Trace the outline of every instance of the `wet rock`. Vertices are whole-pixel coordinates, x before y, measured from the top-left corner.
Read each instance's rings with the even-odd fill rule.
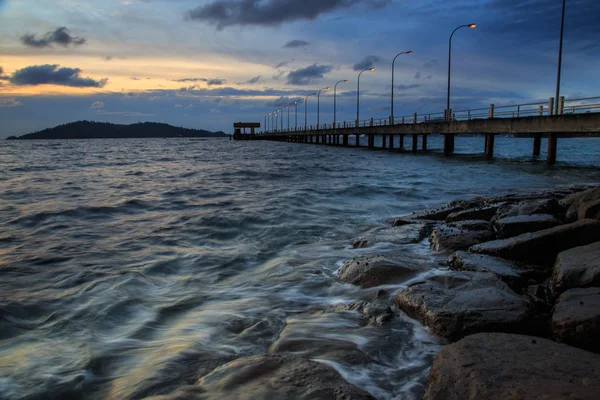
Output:
[[[566,218],[569,221],[574,221],[578,219],[590,218],[599,219],[597,213],[600,212],[600,205],[597,204],[600,200],[600,187],[595,187],[569,196],[560,201],[560,205],[567,207]]]
[[[586,219],[579,221],[532,233],[526,233],[512,238],[493,241],[473,246],[468,251],[481,254],[486,254],[521,261],[528,263],[551,266],[559,252],[575,247],[586,245],[600,240],[600,221]]]
[[[414,224],[409,224],[397,227],[387,228],[377,228],[364,235],[364,237],[353,242],[353,248],[364,248],[369,247],[377,243],[386,242],[396,244],[406,244],[417,243],[423,240],[431,232],[432,226],[429,224],[418,223]]]
[[[584,288],[592,286],[600,287],[600,241],[589,245],[577,247],[562,252],[557,256],[551,281],[552,288],[552,292],[556,295],[573,288]]]
[[[337,305],[333,308],[337,311],[358,311],[365,317],[366,317],[369,325],[382,325],[393,318],[394,314],[390,307],[385,304],[377,302],[374,304],[363,301],[359,301],[347,304]]]
[[[409,267],[402,265],[396,261],[382,256],[365,256],[354,259],[345,264],[340,270],[338,275],[340,280],[344,282],[349,283],[365,288],[400,282],[404,281],[416,275],[420,271],[414,267]]]
[[[571,289],[563,293],[559,298],[555,306],[552,318],[552,330],[556,339],[561,342],[595,352],[600,354],[600,288],[579,289]]]
[[[446,222],[452,222],[470,220],[485,220],[489,221],[496,213],[498,209],[499,205],[490,205],[492,206],[481,207],[469,209],[452,213],[446,218]]]
[[[521,215],[502,218],[496,221],[494,225],[500,237],[504,238],[516,236],[525,233],[538,231],[551,228],[559,225],[559,221],[554,216],[547,214],[534,214],[532,215]]]
[[[199,380],[196,385],[183,388],[168,396],[153,397],[152,400],[173,400],[186,399],[201,400],[266,399],[310,399],[323,400],[335,399],[339,400],[346,399],[374,399],[368,393],[346,382],[337,371],[327,365],[298,356],[288,355],[263,355],[237,359],[216,369]]]
[[[439,221],[443,221],[452,213],[464,210],[464,207],[460,206],[455,206],[451,207],[446,207],[431,209],[426,210],[401,217],[401,219],[413,219],[422,220]]]
[[[490,230],[491,226],[489,221],[483,220],[466,220],[464,221],[459,221],[448,223],[447,226],[457,228],[461,230],[472,230],[476,231],[483,230]]]
[[[401,291],[395,296],[394,300],[399,309],[428,326],[436,334],[453,341],[470,334],[489,331],[516,332],[528,330],[527,321],[531,315],[533,309],[529,299],[514,292],[493,274],[477,272],[450,272],[443,275],[433,277],[423,282],[416,283]]]
[[[500,219],[518,216],[527,216],[539,214],[544,214],[551,215],[555,217],[564,214],[565,210],[555,198],[543,198],[541,199],[536,199],[523,201],[515,204],[508,204],[500,207],[494,219]]]
[[[450,256],[448,260],[448,266],[453,270],[460,271],[489,272],[494,274],[514,290],[519,292],[530,277],[537,275],[535,271],[522,266],[518,264],[505,259],[486,255],[476,254],[462,251],[458,251]]]
[[[545,339],[529,336],[498,333],[482,333],[467,337],[460,341],[444,348],[436,357],[429,375],[428,386],[424,400],[468,400],[491,399],[536,399],[540,400],[565,399],[595,400],[600,392],[600,356],[592,353]]]
[[[430,236],[430,244],[433,251],[440,251],[445,249],[450,250],[463,250],[468,248],[473,245],[493,239],[495,237],[493,233],[494,232],[478,230],[479,231],[463,230],[456,228],[443,225],[433,228],[433,231]]]

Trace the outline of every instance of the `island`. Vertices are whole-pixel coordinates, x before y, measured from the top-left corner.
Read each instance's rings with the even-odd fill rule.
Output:
[[[10,136],[5,140],[39,140],[62,139],[109,139],[132,138],[170,138],[175,137],[198,138],[226,138],[230,136],[221,131],[216,132],[178,127],[163,123],[158,123],[148,122],[125,125],[102,122],[84,121],[77,121],[21,136]]]

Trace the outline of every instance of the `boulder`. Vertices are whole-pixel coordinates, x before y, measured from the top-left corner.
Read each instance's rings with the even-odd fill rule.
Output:
[[[431,231],[432,227],[430,224],[420,223],[412,223],[390,228],[377,228],[368,232],[361,238],[353,242],[353,248],[362,248],[369,247],[377,243],[386,242],[396,244],[406,244],[417,243],[423,240]]]
[[[554,216],[547,214],[534,214],[532,215],[520,215],[502,218],[495,221],[494,225],[500,237],[504,238],[516,236],[525,233],[538,231],[551,228],[559,225],[559,221]]]
[[[562,252],[557,256],[551,281],[552,291],[556,296],[565,291],[574,288],[583,288],[593,286],[600,287],[600,241],[589,245],[577,247]]]
[[[575,247],[586,245],[600,240],[600,221],[585,219],[576,222],[532,233],[525,233],[512,238],[488,242],[473,246],[468,250],[475,253],[492,255],[533,264],[548,266],[552,265],[559,252]]]
[[[595,288],[579,289],[571,289],[563,293],[559,298],[555,306],[552,316],[552,330],[555,337],[558,341],[593,352],[600,353],[600,288],[596,287]]]
[[[473,208],[452,213],[447,216],[446,222],[450,222],[470,220],[485,220],[489,221],[496,213],[498,209],[499,205],[493,205],[489,206]]]
[[[466,252],[462,251],[458,251],[451,255],[447,262],[451,270],[460,271],[487,272],[492,273],[503,281],[515,291],[520,292],[530,278],[536,275],[535,271],[527,268],[508,260],[491,256]]]
[[[428,326],[433,333],[453,341],[457,340],[464,336],[479,332],[494,331],[515,332],[528,330],[527,320],[531,316],[533,308],[528,298],[517,294],[493,274],[477,272],[450,272],[411,285],[397,294],[393,299],[399,309]]]
[[[429,374],[427,391],[424,400],[469,400],[492,399],[520,399],[543,400],[565,399],[596,400],[600,391],[600,355],[592,353],[545,339],[529,336],[499,333],[483,333],[470,336],[446,347],[437,355]]]
[[[430,243],[432,250],[436,251],[449,250],[461,250],[466,249],[473,245],[493,239],[496,236],[489,230],[462,230],[458,228],[442,225],[433,229],[433,230],[430,236]]]
[[[449,206],[437,208],[429,209],[423,211],[417,212],[402,217],[399,219],[413,219],[422,220],[439,221],[443,221],[452,213],[464,210],[464,206],[460,205],[453,206]]]
[[[491,226],[489,221],[483,220],[466,220],[464,221],[459,221],[447,223],[447,226],[457,228],[461,230],[473,230],[477,231],[482,230],[491,230]]]
[[[561,206],[568,207],[566,214],[567,221],[573,221],[595,215],[598,211],[596,204],[600,199],[600,186],[579,192],[567,197],[560,201]]]
[[[577,219],[581,220],[582,219],[590,218],[591,219],[600,220],[600,197],[599,199],[591,200],[584,203],[580,205],[577,211]]]
[[[185,387],[170,395],[153,397],[152,400],[173,400],[186,399],[199,400],[256,399],[330,399],[374,399],[370,394],[346,382],[337,371],[327,365],[298,356],[288,355],[262,355],[237,359],[218,368],[200,379],[196,384]]]
[[[362,256],[347,262],[339,271],[338,276],[341,281],[359,286],[364,288],[368,288],[385,284],[401,282],[413,277],[420,271],[417,268],[405,266],[394,260],[381,256]]]
[[[494,219],[499,219],[518,216],[527,215],[545,214],[554,216],[558,216],[564,214],[565,209],[561,206],[557,200],[553,198],[543,198],[539,199],[533,199],[524,201],[514,204],[510,204],[500,207]]]
[[[348,311],[357,311],[363,315],[367,320],[369,325],[382,325],[393,318],[394,314],[390,307],[382,302],[376,302],[375,304],[364,301],[358,301],[347,304],[342,304],[334,306],[334,310],[339,312]]]

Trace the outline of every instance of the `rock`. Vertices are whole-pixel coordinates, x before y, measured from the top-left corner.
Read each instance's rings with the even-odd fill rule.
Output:
[[[366,317],[369,325],[382,325],[392,319],[394,315],[390,307],[382,303],[377,303],[373,304],[363,301],[358,301],[353,303],[337,305],[333,308],[337,311],[358,311]]]
[[[344,282],[353,284],[365,288],[400,282],[404,281],[414,276],[419,272],[416,268],[404,266],[393,260],[382,256],[363,256],[348,262],[341,268],[338,274],[340,280]]]
[[[494,225],[500,237],[504,238],[516,236],[525,233],[548,229],[559,225],[559,221],[554,216],[547,214],[535,214],[531,215],[521,215],[503,218],[496,220]]]
[[[450,250],[461,250],[466,249],[473,245],[493,239],[495,237],[492,231],[480,231],[463,230],[456,228],[443,225],[433,228],[433,231],[430,236],[430,242],[431,248],[435,251],[440,251],[445,249]]]
[[[600,198],[600,186],[598,187],[592,188],[569,196],[560,201],[560,205],[567,207],[566,218],[569,221],[586,218],[585,215],[590,214],[590,216],[595,209],[597,211],[595,204]],[[585,206],[582,212],[582,217],[580,217],[580,210],[584,204]],[[591,212],[586,210],[591,209]]]
[[[491,226],[489,221],[483,220],[467,220],[463,221],[459,221],[453,222],[446,224],[450,227],[453,227],[462,230],[473,230],[477,231],[482,230],[491,230]]]
[[[432,228],[430,224],[418,223],[414,223],[397,227],[387,228],[377,228],[365,234],[364,237],[353,242],[353,248],[363,248],[371,246],[377,243],[386,242],[396,244],[404,244],[417,243],[423,240],[430,233]]]
[[[518,216],[528,215],[545,214],[554,216],[558,216],[564,214],[565,209],[561,206],[557,200],[553,198],[543,198],[541,199],[535,199],[523,201],[516,204],[510,204],[500,207],[496,215],[495,219],[499,219]]]
[[[577,219],[581,220],[582,219],[590,218],[591,219],[600,220],[600,197],[599,199],[591,200],[582,204],[579,208],[577,212]]]
[[[562,225],[533,233],[526,233],[512,238],[488,242],[473,246],[468,250],[475,253],[486,254],[521,261],[528,263],[551,266],[559,252],[575,247],[586,245],[600,240],[600,221],[585,219],[566,225]]]
[[[583,288],[593,286],[600,287],[600,241],[589,245],[574,248],[561,252],[558,256],[555,263],[553,274],[551,280],[552,292],[556,296],[565,291],[574,288]]]
[[[488,221],[494,216],[498,209],[499,205],[493,205],[491,206],[481,207],[469,209],[452,213],[447,216],[446,222],[451,222],[469,220],[486,220]]]
[[[599,287],[584,289],[571,289],[563,293],[559,298],[555,306],[552,318],[552,330],[556,339],[561,342],[600,354],[600,289]]]
[[[415,219],[422,220],[439,221],[443,221],[452,213],[464,210],[464,207],[460,206],[438,208],[434,209],[430,209],[419,212],[414,213],[401,217],[401,219]]]
[[[168,396],[152,397],[153,400],[193,399],[197,400],[260,399],[316,399],[320,400],[339,399],[374,399],[368,393],[346,382],[337,371],[327,365],[298,356],[290,355],[262,355],[237,359],[216,369],[209,374],[201,378],[195,385],[185,387]]]
[[[600,356],[595,354],[540,338],[521,335],[498,333],[483,333],[470,336],[446,347],[436,356],[428,379],[428,387],[424,400],[522,399],[542,400],[566,399],[595,400],[600,392]]]
[[[453,341],[457,340],[464,336],[478,332],[495,331],[511,332],[528,330],[527,321],[531,315],[533,308],[528,298],[519,295],[514,292],[504,283],[491,273],[471,272],[450,272],[443,275],[433,277],[423,282],[416,283],[398,293],[394,298],[395,302],[399,309],[428,326],[436,334]]]
[[[534,270],[528,269],[508,260],[496,257],[486,255],[470,253],[462,251],[458,251],[451,255],[448,261],[448,266],[453,270],[460,271],[489,272],[494,274],[514,290],[519,292],[525,284],[529,278],[537,274]]]

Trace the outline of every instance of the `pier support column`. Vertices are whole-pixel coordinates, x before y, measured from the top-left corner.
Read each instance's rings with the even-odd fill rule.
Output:
[[[355,145],[356,147],[360,147],[360,134],[356,134],[355,137],[356,135],[356,143]]]
[[[392,135],[394,134],[390,135],[389,142],[389,147],[390,151],[393,151],[394,147],[394,135]]]
[[[494,151],[494,147],[495,135],[493,134],[486,134],[486,139],[485,158],[488,159],[492,159],[493,157]]]
[[[548,138],[548,142],[547,163],[551,165],[552,165],[556,163],[557,144],[557,134],[555,133],[550,133]]]
[[[540,134],[535,134],[534,138],[533,147],[533,156],[540,156],[541,150],[541,143],[542,135]]]
[[[422,137],[422,149],[423,151],[427,151],[427,134],[423,134]]]
[[[385,149],[387,146],[387,135],[383,134],[382,137],[382,149]]]
[[[418,150],[418,135],[416,134],[412,134],[412,151],[415,152]]]
[[[369,134],[368,137],[369,143],[368,141],[368,146],[371,150],[372,149],[374,148],[374,136],[373,134]]]
[[[444,153],[447,157],[448,156],[454,153],[454,135],[450,134],[446,134],[445,136],[444,134]]]
[[[399,137],[399,149],[401,152],[404,148],[404,134],[400,134]]]

